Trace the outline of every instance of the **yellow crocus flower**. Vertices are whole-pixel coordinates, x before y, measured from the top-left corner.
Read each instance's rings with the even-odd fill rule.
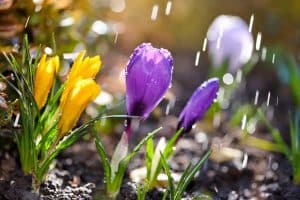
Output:
[[[38,107],[40,109],[44,106],[47,100],[50,91],[52,86],[57,72],[58,72],[59,66],[59,57],[55,56],[47,60],[47,56],[45,53],[40,60],[37,68],[35,76],[34,89],[34,97]]]
[[[68,95],[71,89],[78,79],[95,78],[96,75],[100,69],[101,64],[101,60],[99,56],[91,57],[93,58],[88,57],[84,58],[84,56],[86,52],[85,51],[81,51],[74,61],[73,65],[69,74],[69,76],[63,93],[61,97],[60,104],[61,108],[66,102],[66,98]]]
[[[77,79],[76,83],[73,86],[70,90],[65,100],[66,102],[61,108],[62,113],[58,124],[59,133],[60,133],[59,137],[62,137],[70,130],[75,126],[81,114],[90,102],[94,100],[97,97],[101,90],[100,86],[91,78],[86,78],[88,79]]]

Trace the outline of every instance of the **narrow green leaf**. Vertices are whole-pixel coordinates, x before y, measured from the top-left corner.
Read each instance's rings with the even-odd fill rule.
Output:
[[[146,146],[146,163],[147,175],[147,179],[148,181],[150,177],[151,165],[152,160],[154,152],[154,145],[153,138],[151,138],[147,141]]]
[[[178,183],[178,185],[176,189],[175,200],[180,200],[185,190],[189,184],[193,179],[195,175],[200,169],[204,163],[209,157],[212,152],[212,150],[209,150],[193,167],[187,169],[188,173],[183,175],[182,175],[181,179],[184,181]],[[183,184],[180,184],[181,183]]]
[[[111,183],[111,169],[109,159],[105,151],[102,143],[100,138],[99,137],[97,133],[95,133],[95,142],[98,153],[101,159],[104,171],[105,179],[106,183],[109,184]]]
[[[169,158],[173,152],[173,148],[177,140],[182,133],[183,132],[183,128],[180,128],[172,137],[167,144],[167,145],[163,153],[164,153],[165,158]]]
[[[171,173],[170,169],[165,157],[164,156],[162,152],[161,154],[161,163],[164,170],[168,178],[168,185],[170,186],[168,186],[170,194],[170,199],[174,199],[175,195],[175,188],[173,179]]]

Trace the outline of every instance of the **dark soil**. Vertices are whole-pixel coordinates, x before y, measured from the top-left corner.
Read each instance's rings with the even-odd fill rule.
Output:
[[[191,199],[201,194],[207,194],[213,197],[213,199],[258,199],[295,200],[300,199],[300,188],[294,185],[291,180],[291,167],[285,158],[281,155],[255,150],[248,148],[243,149],[248,155],[248,164],[243,168],[239,168],[239,163],[228,161],[219,163],[211,160],[207,162],[195,179],[187,189],[186,199]],[[6,150],[0,153],[1,163],[0,199],[7,200],[26,199],[30,200],[39,199],[92,199],[97,196],[103,187],[103,172],[101,167],[101,163],[95,150],[92,142],[81,141],[62,153],[57,160],[56,167],[50,171],[46,181],[42,184],[38,194],[33,192],[31,188],[31,177],[22,175],[16,157],[16,153],[12,150]],[[197,142],[195,138],[195,134],[188,134],[177,143],[177,151],[170,163],[174,172],[181,172],[189,162],[200,158],[202,153],[202,144]],[[118,197],[119,200],[132,200],[136,199],[136,184],[129,181],[127,174]],[[148,193],[147,198],[149,200],[161,199],[164,191],[160,189],[156,189]],[[142,165],[142,153],[130,164],[129,170]]]

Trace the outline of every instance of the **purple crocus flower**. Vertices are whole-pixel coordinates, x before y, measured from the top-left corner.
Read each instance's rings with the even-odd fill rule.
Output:
[[[144,119],[147,118],[150,113],[157,105],[162,99],[169,87],[171,83],[173,67],[173,60],[171,55],[169,51],[165,49],[159,49],[155,48],[149,43],[143,43],[136,48],[134,52],[131,56],[125,72],[126,82],[126,106],[128,115],[135,116],[140,116]]]
[[[183,128],[185,132],[189,132],[196,121],[202,118],[212,104],[214,100],[217,96],[217,93],[219,89],[219,80],[216,78],[211,78],[200,85],[190,98],[180,115],[179,118],[178,128]]]
[[[207,34],[209,53],[212,59],[213,64],[216,68],[220,66],[226,61],[228,61],[230,71],[233,72],[237,71],[242,66],[249,61],[252,55],[253,47],[253,38],[251,33],[250,33],[247,25],[241,18],[234,16],[221,15],[216,18],[210,26],[208,30]]]

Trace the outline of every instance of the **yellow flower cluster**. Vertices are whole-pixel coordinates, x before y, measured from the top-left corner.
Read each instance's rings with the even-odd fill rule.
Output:
[[[41,109],[46,103],[48,96],[49,93],[51,89],[57,72],[58,72],[59,68],[59,60],[58,56],[53,57],[48,60],[46,55],[43,55],[38,65],[38,67],[36,71],[34,86],[34,94],[35,100],[39,109]]]
[[[60,137],[64,136],[68,132],[75,126],[81,114],[90,102],[94,100],[97,97],[101,90],[100,86],[93,80],[100,69],[101,61],[99,56],[91,57],[93,58],[88,57],[84,58],[85,51],[81,51],[75,60],[70,72],[66,83],[65,88],[61,96],[59,108],[61,114],[58,126]],[[39,110],[45,105],[48,95],[53,83],[59,64],[58,57],[54,57],[49,59],[49,61],[46,61],[46,56],[43,56],[40,61],[38,67],[35,79],[35,94],[34,96],[37,103]]]

